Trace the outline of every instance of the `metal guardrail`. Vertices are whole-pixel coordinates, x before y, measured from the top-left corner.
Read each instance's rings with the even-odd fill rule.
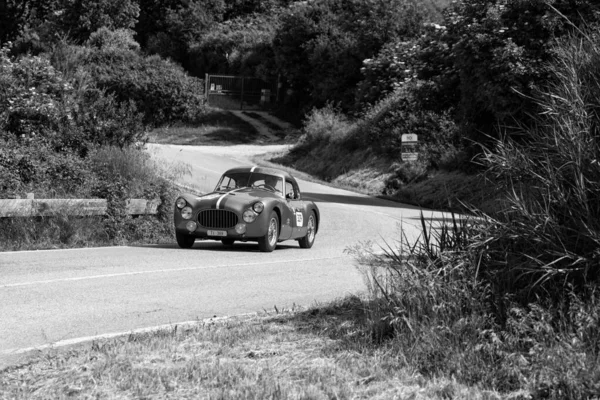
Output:
[[[29,199],[0,199],[0,218],[17,217],[54,216],[59,215],[82,216],[88,216],[105,215],[107,208],[107,201],[103,199]],[[130,215],[152,215],[157,214],[158,206],[161,204],[159,199],[150,200],[142,199],[128,199],[126,202],[126,213]]]

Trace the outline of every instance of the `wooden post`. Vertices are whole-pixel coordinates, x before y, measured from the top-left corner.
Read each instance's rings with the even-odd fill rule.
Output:
[[[205,73],[205,93],[206,105],[209,105],[209,74],[207,73]]]
[[[240,110],[243,110],[244,92],[244,82],[245,78],[243,77],[242,76],[241,93],[240,106]]]

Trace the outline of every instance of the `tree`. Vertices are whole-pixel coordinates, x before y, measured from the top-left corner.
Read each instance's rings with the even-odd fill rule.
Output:
[[[268,15],[257,14],[237,18],[214,25],[208,32],[204,34],[190,50],[190,58],[196,69],[195,74],[200,75],[206,73],[221,73],[252,76],[268,79],[273,78],[276,74],[272,42],[277,28],[278,22],[276,14]]]
[[[180,0],[174,1],[151,0],[143,3],[140,15],[140,22],[135,28],[140,44],[150,53],[172,58],[187,67],[191,67],[187,61],[190,49],[208,29],[218,22],[222,21],[225,8],[224,0]]]
[[[0,0],[0,44],[15,40],[22,33],[25,26],[35,24],[34,20],[43,21],[47,19],[55,10],[59,9],[59,0]]]
[[[461,94],[457,111],[464,133],[478,141],[484,141],[484,135],[494,134],[498,126],[513,126],[515,120],[527,121],[537,110],[531,96],[550,78],[545,67],[553,56],[551,48],[556,39],[584,24],[600,21],[600,5],[595,2],[584,0],[532,0],[520,1],[496,0],[463,0],[455,3],[445,19],[448,32],[444,39],[450,48],[453,67],[459,76],[457,91]]]
[[[75,41],[81,43],[85,41],[90,37],[91,33],[96,31],[100,28],[104,27],[110,30],[123,29],[130,29],[134,27],[140,12],[140,8],[138,4],[135,0],[62,0],[62,12],[57,18],[57,25]]]
[[[415,36],[420,30],[423,16],[417,2],[410,0],[317,0],[290,6],[289,10],[283,15],[281,24],[273,43],[279,69],[294,91],[310,106],[319,106],[328,101],[339,103],[346,111],[354,105],[354,88],[362,77],[360,71],[363,60],[377,54],[384,44],[398,38]]]

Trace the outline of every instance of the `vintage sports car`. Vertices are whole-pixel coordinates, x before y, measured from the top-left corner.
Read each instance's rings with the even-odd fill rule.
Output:
[[[236,241],[257,241],[261,251],[270,252],[274,250],[278,242],[289,240],[297,240],[301,248],[311,248],[318,230],[320,219],[319,209],[314,202],[303,200],[296,180],[289,173],[275,169],[258,167],[239,167],[225,171],[213,192],[202,196],[184,194],[177,198],[174,209],[174,219],[177,244],[182,248],[191,248],[197,239],[219,240],[225,245],[231,245]]]

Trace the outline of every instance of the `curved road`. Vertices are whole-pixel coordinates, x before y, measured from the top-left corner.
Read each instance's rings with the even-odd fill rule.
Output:
[[[31,348],[51,344],[61,344],[93,337],[160,325],[223,316],[310,305],[365,290],[363,279],[351,256],[343,251],[348,247],[370,240],[383,245],[385,241],[392,242],[399,238],[400,227],[411,237],[417,237],[420,209],[300,180],[303,197],[317,201],[323,218],[313,249],[300,249],[296,241],[281,243],[273,253],[260,253],[255,243],[237,243],[232,247],[224,247],[218,242],[197,242],[191,250],[181,250],[174,243],[162,245],[0,253],[0,365],[13,362],[17,355]],[[203,191],[211,190],[223,170],[236,165],[249,165],[248,157],[259,152],[281,150],[282,146],[187,147],[152,145],[150,150],[155,158],[165,165],[172,160],[179,160],[188,164],[191,175],[181,178],[183,183]],[[427,212],[426,216],[441,217],[438,213]]]

